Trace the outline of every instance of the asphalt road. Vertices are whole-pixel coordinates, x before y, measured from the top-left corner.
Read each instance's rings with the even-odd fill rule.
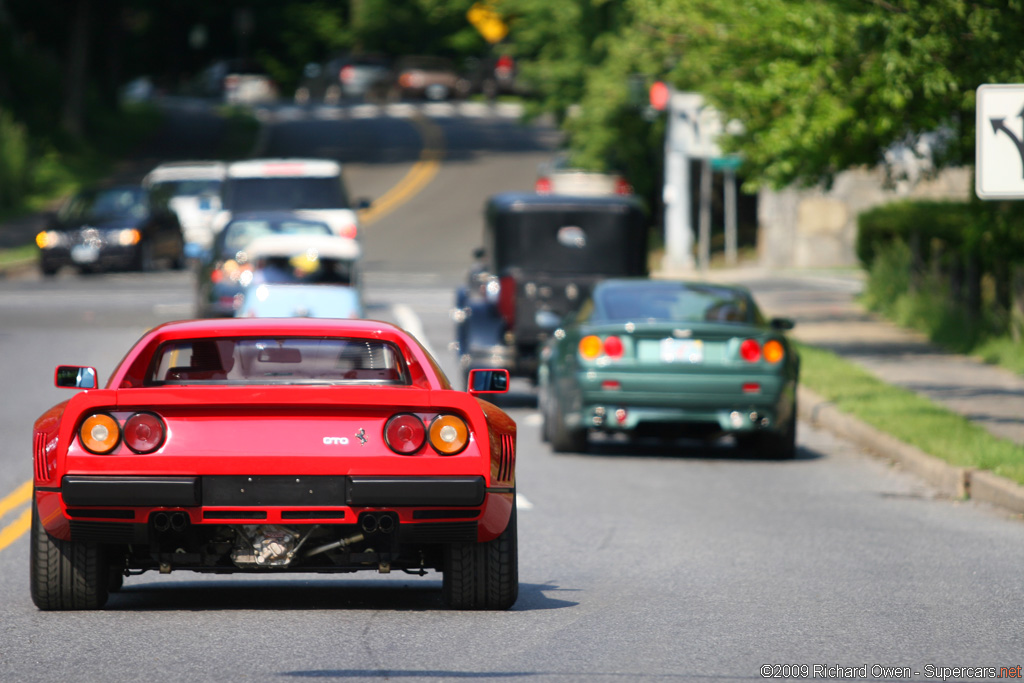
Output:
[[[520,384],[503,402],[517,422],[521,598],[509,613],[459,613],[441,608],[439,575],[264,576],[148,575],[131,578],[102,612],[38,613],[28,595],[28,537],[9,538],[26,506],[3,504],[31,477],[31,420],[69,393],[51,386],[56,363],[94,364],[104,380],[133,341],[155,322],[191,316],[193,283],[189,273],[119,274],[84,277],[66,273],[46,282],[33,275],[0,282],[0,380],[5,398],[0,427],[0,681],[296,681],[309,679],[347,681],[746,681],[762,678],[763,665],[787,679],[942,680],[991,680],[983,671],[944,672],[943,667],[1016,667],[1021,663],[1024,524],[993,509],[938,498],[926,486],[824,432],[800,425],[798,458],[790,463],[739,459],[727,444],[603,444],[591,455],[555,455],[539,438],[540,421],[530,387]],[[482,200],[496,190],[527,189],[553,138],[549,129],[520,127],[505,117],[434,116],[447,154],[427,187],[366,228],[367,294],[371,315],[418,327],[444,367],[454,376],[448,307],[479,236]],[[381,197],[421,161],[421,129],[397,116],[361,121],[297,117],[275,127],[265,143],[272,153],[336,153],[347,158],[353,196]]]

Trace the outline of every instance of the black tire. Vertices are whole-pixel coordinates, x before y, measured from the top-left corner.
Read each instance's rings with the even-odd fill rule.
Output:
[[[140,272],[152,272],[155,268],[155,260],[153,246],[149,241],[143,241],[139,243],[134,266],[134,269]]]
[[[548,435],[553,451],[557,453],[586,453],[588,446],[587,429],[578,427],[573,429],[567,426],[561,408],[561,403],[554,397],[550,397],[548,411],[551,416],[551,424],[548,430]]]
[[[519,585],[518,576],[517,513],[514,502],[507,527],[497,539],[484,543],[451,544],[445,547],[442,590],[444,601],[450,608],[464,610],[507,610],[517,601]]]
[[[57,266],[46,264],[40,264],[40,270],[42,275],[49,278],[55,276],[58,270]]]
[[[30,559],[31,598],[40,610],[79,610],[100,609],[107,601],[111,578],[111,571],[103,549],[99,544],[65,541],[51,537],[42,526],[36,505],[33,501]]]

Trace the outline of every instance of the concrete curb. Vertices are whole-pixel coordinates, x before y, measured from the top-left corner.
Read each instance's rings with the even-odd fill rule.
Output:
[[[898,463],[906,470],[918,476],[939,490],[942,495],[957,499],[969,499],[994,505],[1017,514],[1024,514],[1024,486],[986,471],[952,465],[873,427],[838,409],[830,402],[806,387],[798,386],[799,416],[806,421],[844,437],[875,454]]]

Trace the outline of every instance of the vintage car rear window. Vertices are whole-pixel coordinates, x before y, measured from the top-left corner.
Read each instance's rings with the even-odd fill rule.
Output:
[[[155,355],[145,382],[146,386],[213,384],[240,385],[293,384],[367,384],[406,385],[411,382],[402,356],[392,343],[369,339],[286,337],[282,338],[227,338],[182,340],[163,344]]]

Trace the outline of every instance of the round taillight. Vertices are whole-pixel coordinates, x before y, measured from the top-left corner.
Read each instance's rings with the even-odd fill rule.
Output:
[[[601,354],[602,348],[602,343],[599,337],[595,335],[589,335],[582,338],[579,343],[579,352],[582,357],[587,360],[594,360]]]
[[[761,346],[755,339],[745,339],[740,346],[740,355],[745,361],[752,362],[756,362],[760,360],[761,354]]]
[[[104,413],[96,413],[85,419],[80,427],[79,436],[83,445],[88,451],[98,454],[107,454],[114,450],[120,441],[121,433],[118,423],[111,415]]]
[[[540,177],[535,182],[535,191],[539,194],[547,194],[551,193],[551,188],[552,188],[550,179],[547,177]]]
[[[160,448],[163,444],[166,434],[166,430],[163,420],[156,414],[145,412],[138,412],[129,417],[126,421],[123,428],[123,436],[125,443],[133,452],[143,454],[150,453]]]
[[[440,415],[431,422],[429,430],[429,440],[433,448],[442,455],[453,455],[462,451],[469,442],[469,430],[463,419],[453,415]]]
[[[624,352],[624,347],[621,339],[616,336],[609,336],[604,340],[603,345],[604,352],[609,358],[618,359],[622,357]]]
[[[763,348],[763,353],[765,361],[769,363],[779,363],[784,357],[785,353],[783,345],[777,340],[771,340],[766,342]]]
[[[406,413],[396,415],[389,419],[385,426],[384,433],[385,441],[391,450],[397,453],[405,455],[411,454],[419,450],[425,441],[426,429],[421,419],[416,415]]]

